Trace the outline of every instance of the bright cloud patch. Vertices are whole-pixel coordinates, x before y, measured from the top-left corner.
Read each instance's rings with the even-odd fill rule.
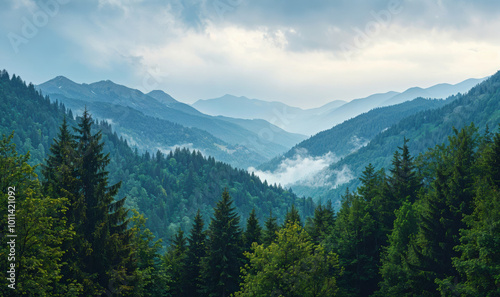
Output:
[[[329,174],[327,174],[329,165],[339,160],[334,154],[330,152],[320,157],[313,157],[309,156],[303,152],[298,152],[293,158],[283,160],[279,166],[274,172],[257,170],[254,168],[248,168],[249,172],[253,172],[263,180],[267,180],[268,183],[273,184],[280,184],[283,186],[290,186],[299,183],[302,185],[306,185],[315,187],[326,186],[331,184],[328,182]]]

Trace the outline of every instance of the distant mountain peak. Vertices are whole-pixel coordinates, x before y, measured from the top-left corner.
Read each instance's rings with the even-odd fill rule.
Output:
[[[179,103],[178,102],[177,100],[176,100],[170,95],[162,90],[154,90],[150,92],[147,95],[165,104]]]

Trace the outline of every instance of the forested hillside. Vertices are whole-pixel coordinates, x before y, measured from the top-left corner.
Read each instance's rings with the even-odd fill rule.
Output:
[[[187,128],[196,128],[196,132],[190,133],[191,137],[196,139],[193,144],[203,144],[201,148],[193,147],[196,149],[218,151],[216,158],[225,155],[222,160],[240,168],[247,168],[266,161],[278,154],[284,152],[299,141],[303,140],[305,136],[286,132],[268,122],[251,120],[235,122],[203,114],[186,104],[173,102],[164,93],[152,92],[145,94],[138,90],[117,84],[111,81],[101,81],[90,84],[79,84],[60,76],[37,86],[37,89],[50,96],[51,100],[58,100],[78,114],[82,113],[86,105],[91,113],[97,118],[114,121],[118,126],[127,121],[127,113],[123,115],[110,109],[116,106],[132,108],[146,117],[134,118],[142,123],[158,119],[181,125]],[[134,142],[147,142],[147,139],[136,140],[133,136],[143,133],[137,128],[128,126],[126,130],[131,133],[124,135]],[[216,143],[206,143],[206,138],[213,138],[217,138]],[[201,131],[207,132],[205,136],[198,140]],[[147,147],[152,147],[157,141],[147,143]],[[176,143],[172,145],[184,145],[187,143]],[[181,133],[176,138],[183,138]],[[259,126],[256,132],[254,126]],[[124,108],[118,108],[121,112]],[[271,137],[267,133],[272,133]]]
[[[243,170],[235,169],[229,165],[217,161],[212,157],[205,157],[198,152],[185,149],[176,149],[170,153],[140,154],[130,149],[127,143],[112,130],[112,126],[102,121],[98,123],[93,121],[92,132],[102,130],[105,153],[110,153],[109,178],[112,183],[122,182],[117,197],[127,197],[126,206],[146,215],[148,219],[147,225],[157,237],[167,240],[176,232],[179,227],[186,231],[191,224],[198,208],[207,221],[216,202],[225,188],[233,195],[237,211],[245,218],[254,207],[259,219],[267,217],[271,211],[281,217],[294,203],[303,215],[312,214],[313,206],[312,201],[300,198],[288,190],[276,185],[269,185]],[[57,134],[65,115],[71,132],[77,121],[67,114],[64,105],[50,102],[49,98],[41,96],[32,85],[27,86],[17,75],[10,78],[7,72],[3,71],[0,77],[0,90],[1,118],[0,133],[8,135],[14,131],[13,141],[22,155],[30,151],[31,158],[29,164],[34,165],[43,163]],[[168,137],[166,130],[162,135]]]
[[[417,154],[425,152],[428,148],[447,141],[447,136],[453,133],[453,127],[460,129],[471,123],[475,123],[483,133],[488,126],[491,130],[500,123],[500,71],[490,78],[473,88],[469,92],[450,103],[438,109],[422,111],[402,119],[397,123],[377,135],[364,147],[329,167],[329,172],[348,171],[352,177],[359,176],[366,166],[371,162],[376,169],[388,168],[391,163],[391,155],[403,142],[402,138],[405,137],[409,140],[408,145],[411,151]],[[335,189],[309,189],[303,188],[295,190],[302,195],[308,195],[313,190],[323,199],[339,201],[341,194],[345,192],[346,188],[356,188],[360,182],[354,178],[351,182],[341,185]],[[334,173],[331,178],[337,179]]]

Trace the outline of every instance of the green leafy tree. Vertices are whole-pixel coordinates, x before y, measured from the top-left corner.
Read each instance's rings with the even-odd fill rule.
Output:
[[[242,263],[242,231],[239,225],[240,219],[232,205],[233,202],[227,190],[225,190],[220,201],[219,201],[214,209],[214,215],[211,221],[208,229],[206,247],[207,247],[206,256],[203,260],[203,267],[202,271],[204,279],[205,296],[216,297],[226,297],[238,290],[240,267]]]
[[[165,296],[169,289],[168,284],[171,282],[162,263],[161,258],[159,253],[161,249],[161,239],[155,240],[155,237],[152,233],[146,226],[146,218],[133,209],[133,215],[130,220],[132,236],[131,244],[134,251],[134,260],[136,263],[136,269],[134,273],[133,290],[131,296]]]
[[[53,198],[42,195],[41,187],[33,168],[28,163],[30,155],[18,155],[15,146],[12,142],[13,134],[0,140],[0,211],[3,223],[0,232],[7,235],[15,235],[15,237],[6,237],[6,242],[0,246],[0,265],[15,274],[15,283],[7,279],[10,275],[0,278],[0,295],[5,296],[77,296],[78,292],[82,290],[81,284],[74,282],[60,282],[62,276],[61,272],[65,264],[62,260],[64,252],[62,245],[74,236],[74,231],[67,226],[64,214],[66,210],[67,200],[63,198]],[[8,218],[16,220],[11,228],[7,225]]]
[[[337,291],[336,278],[339,272],[338,256],[333,253],[327,253],[322,246],[313,244],[307,232],[294,222],[279,231],[277,240],[268,246],[253,244],[253,253],[246,252],[249,262],[242,270],[243,278],[240,291],[235,294],[236,297],[256,296],[263,297],[275,296],[306,297],[335,296]]]

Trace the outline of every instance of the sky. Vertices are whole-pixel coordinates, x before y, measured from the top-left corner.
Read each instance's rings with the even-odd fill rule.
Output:
[[[0,0],[0,67],[18,75],[28,82],[40,84],[61,74],[78,83],[90,83],[107,79],[146,92],[159,88],[182,102],[192,103],[199,99],[215,98],[228,94],[284,103],[304,108],[317,107],[334,100],[349,100],[389,91],[403,91],[411,87],[427,87],[440,83],[458,83],[469,78],[481,78],[494,74],[500,67],[500,0],[365,0],[161,0]]]

